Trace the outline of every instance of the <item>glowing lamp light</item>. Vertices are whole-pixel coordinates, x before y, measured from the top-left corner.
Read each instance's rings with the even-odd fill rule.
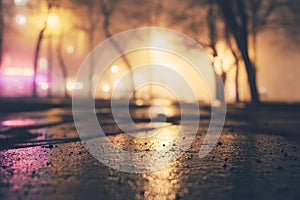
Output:
[[[41,82],[40,84],[39,82],[39,87],[43,90],[47,90],[49,88],[49,84],[45,82]]]
[[[68,91],[70,91],[75,90],[73,89],[79,90],[83,89],[83,83],[79,82],[75,82],[69,81],[68,83],[67,81],[66,87]]]
[[[23,6],[24,5],[27,3],[27,0],[14,0],[15,5],[19,6]]]
[[[50,14],[48,17],[47,23],[50,28],[56,28],[57,27],[59,23],[59,19],[57,15],[53,14]]]
[[[215,99],[212,103],[212,106],[215,107],[220,107],[222,104],[223,103],[219,100]]]
[[[8,67],[4,69],[4,75],[11,76],[33,76],[34,72],[33,69],[29,68],[13,67]]]
[[[70,54],[72,54],[74,51],[74,46],[69,44],[69,45],[66,46],[66,52]]]
[[[117,73],[119,71],[119,67],[117,65],[113,65],[111,68],[111,72],[113,73]]]
[[[73,83],[71,82],[67,82],[66,86],[67,90],[72,90],[73,88]]]
[[[143,106],[144,105],[144,101],[141,99],[137,99],[135,102],[136,105],[139,106]]]
[[[111,89],[109,85],[108,84],[104,84],[102,88],[102,91],[105,92],[109,92]]]
[[[262,86],[261,88],[260,86],[259,93],[264,95],[265,94],[267,93],[267,90],[265,86]]]
[[[17,24],[22,26],[26,24],[27,23],[27,19],[24,15],[18,14],[15,19],[15,20]]]
[[[222,62],[221,58],[217,57],[215,57],[214,60],[214,66],[216,73],[218,73],[220,76],[222,73]]]

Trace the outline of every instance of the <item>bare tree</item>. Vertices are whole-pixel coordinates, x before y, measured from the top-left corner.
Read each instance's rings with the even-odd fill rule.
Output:
[[[63,55],[63,51],[62,53],[64,41],[65,35],[65,31],[64,20],[61,15],[59,15],[60,21],[60,29],[56,46],[56,54],[58,62],[60,68],[62,73],[62,77],[64,86],[64,98],[69,98],[69,95],[67,89],[67,83],[68,73],[67,66],[64,60]],[[58,11],[61,7],[61,3],[60,1],[57,5],[57,6]]]
[[[48,37],[48,50],[47,55],[48,53],[47,58],[48,61],[47,66],[47,71],[48,81],[47,96],[48,98],[52,98],[52,88],[53,78],[52,74],[53,68],[53,50],[52,45],[53,47],[52,42],[52,37],[51,33]]]
[[[210,1],[208,1],[208,5],[206,17],[207,25],[208,29],[209,41],[209,47],[212,51],[214,53],[212,53],[214,58],[218,56],[218,54],[216,46],[217,43],[219,38],[218,39],[217,29],[216,24],[217,26],[217,16],[216,11],[214,7],[214,4]]]
[[[271,28],[272,24],[272,18],[275,12],[279,5],[279,1],[277,0],[267,1],[269,0],[247,0],[249,1],[245,1],[246,11],[246,12],[249,16],[248,18],[249,24],[249,28],[248,28],[252,41],[252,50],[253,54],[252,58],[252,62],[256,64],[257,58],[257,38],[258,34],[268,28]]]
[[[217,28],[218,20],[218,11],[215,5],[212,1],[209,1],[207,2],[208,6],[206,16],[207,25],[209,42],[209,48],[211,49],[213,57],[213,65],[215,65],[215,59],[219,56],[217,48],[217,42],[218,44],[220,38],[220,34],[218,34],[218,26]],[[221,60],[220,64],[221,72],[221,80],[223,81],[223,85],[225,85],[227,76],[227,71],[224,70],[223,62]],[[223,91],[218,91],[216,94],[216,98],[220,100],[223,100],[225,95],[225,92],[223,87]],[[219,76],[218,75],[215,71],[215,76]],[[217,84],[217,90],[220,90]]]
[[[58,62],[62,72],[62,76],[64,85],[64,96],[65,98],[69,98],[69,95],[66,87],[67,83],[68,73],[67,67],[64,60],[62,52],[62,47],[64,39],[64,31],[62,30],[59,36],[59,39],[57,43],[56,49]]]
[[[227,1],[217,0],[223,19],[225,26],[225,32],[230,36],[227,38],[233,38],[244,63],[246,68],[251,95],[251,101],[255,103],[259,102],[259,95],[257,90],[256,77],[257,53],[257,37],[260,32],[267,30],[282,29],[286,31],[286,33],[291,34],[293,41],[300,41],[298,36],[300,31],[300,15],[299,17],[300,9],[300,5],[299,1],[293,0],[275,0],[271,1],[265,0],[246,0],[248,1],[233,0]],[[252,48],[253,56],[250,58],[250,48],[249,41],[252,40]],[[237,61],[237,52],[232,51],[235,58]],[[233,51],[232,46],[229,46]]]
[[[250,87],[251,98],[251,102],[255,103],[259,103],[259,96],[257,88],[256,75],[256,70],[253,64],[250,59],[249,52],[249,33],[248,28],[249,24],[249,17],[246,12],[246,7],[244,1],[236,0],[228,1],[216,0],[219,6],[222,13],[224,23],[227,29],[229,34],[231,34],[234,39],[241,54],[243,61],[245,65],[248,78],[248,82]]]
[[[135,85],[133,77],[134,77],[133,73],[132,71],[133,67],[130,62],[126,55],[125,55],[123,50],[117,42],[111,37],[112,35],[110,28],[111,23],[110,21],[112,16],[119,1],[120,0],[98,0],[100,8],[100,13],[101,13],[103,17],[103,21],[102,26],[105,36],[111,43],[115,48],[121,56],[121,58],[125,64],[125,65],[129,71],[129,72],[131,76],[131,85],[133,89],[135,88]],[[136,99],[136,91],[134,89],[133,93],[133,100]]]
[[[73,0],[73,1],[76,5],[83,6],[86,10],[87,16],[86,20],[83,20],[84,23],[75,25],[75,28],[83,31],[87,34],[88,38],[88,51],[90,51],[93,49],[95,40],[95,34],[99,27],[100,16],[98,0],[87,0],[89,1],[83,0]],[[92,96],[92,92],[93,84],[92,78],[94,73],[94,65],[95,67],[94,59],[94,55],[90,53],[89,73],[90,83],[90,87],[88,87],[88,94]],[[81,9],[80,12],[82,12]]]
[[[229,48],[234,58],[234,65],[236,69],[235,74],[235,102],[237,102],[237,103],[241,101],[240,99],[239,90],[239,79],[240,59],[238,55],[238,54],[234,48],[232,44],[232,42],[228,34],[226,33],[225,32],[226,41]]]
[[[44,24],[38,35],[38,37],[35,50],[34,57],[34,73],[33,80],[32,84],[33,90],[32,94],[35,99],[38,95],[37,94],[37,82],[36,84],[37,76],[38,64],[38,60],[40,53],[41,45],[45,35],[45,32],[48,26],[48,18],[50,14],[51,10],[53,6],[49,1],[48,3],[48,7],[47,16],[45,20],[44,19]]]
[[[212,58],[212,62],[211,67],[214,67],[214,71],[216,78],[217,83],[216,86],[216,98],[220,100],[224,100],[224,88],[219,87],[222,81],[225,85],[227,74],[227,69],[225,71],[222,60],[220,63],[220,76],[216,70],[216,62],[219,58],[220,60],[217,44],[223,40],[222,26],[220,19],[218,7],[216,5],[212,0],[195,0],[188,2],[186,2],[184,6],[179,8],[180,10],[176,12],[172,10],[169,11],[171,26],[180,24],[182,30],[186,31],[191,36],[198,42],[208,51]]]
[[[300,2],[297,0],[277,0],[276,13],[275,18],[274,16],[270,24],[274,27],[271,28],[275,28],[283,30],[287,37],[290,41],[294,47],[299,47],[300,41]]]

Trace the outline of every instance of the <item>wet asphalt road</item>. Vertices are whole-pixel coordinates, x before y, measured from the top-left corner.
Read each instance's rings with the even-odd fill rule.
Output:
[[[43,110],[28,112],[7,112],[0,115],[0,199],[296,199],[300,199],[300,130],[299,126],[300,114],[300,105],[277,105],[269,104],[260,106],[230,105],[228,109],[226,121],[222,134],[217,143],[209,155],[202,159],[198,157],[199,148],[204,137],[209,123],[210,111],[205,108],[201,108],[201,119],[197,134],[191,146],[177,161],[162,169],[154,172],[140,173],[125,173],[110,168],[99,162],[84,148],[79,139],[73,121],[71,109],[66,107],[58,108],[47,108]],[[107,137],[118,147],[138,151],[151,151],[164,145],[162,141],[151,141],[132,144],[124,133],[105,115],[102,120],[100,115],[100,121],[109,133]],[[179,114],[175,107],[170,106],[168,116],[171,120],[164,125],[169,132],[176,130],[180,124],[176,119]],[[134,109],[134,115],[140,125],[147,123],[146,108]],[[109,113],[109,107],[97,108],[98,113]],[[136,134],[145,134],[148,130],[140,129]],[[186,137],[191,135],[187,130]],[[176,144],[172,144],[172,148],[176,148]]]

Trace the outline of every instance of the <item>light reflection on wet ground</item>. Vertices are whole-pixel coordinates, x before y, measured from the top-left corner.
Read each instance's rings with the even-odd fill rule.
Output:
[[[218,143],[207,157],[199,159],[198,152],[209,122],[209,111],[204,110],[198,133],[192,145],[187,152],[171,165],[161,170],[147,173],[134,174],[119,172],[109,168],[100,163],[87,152],[78,139],[74,125],[71,120],[71,113],[69,109],[52,109],[41,112],[18,114],[18,119],[31,119],[39,117],[38,123],[21,126],[13,126],[6,130],[2,126],[0,141],[11,141],[10,145],[2,146],[0,153],[0,199],[42,199],[183,199],[298,199],[300,195],[300,169],[299,130],[296,126],[300,113],[295,109],[288,110],[288,116],[283,109],[278,111],[262,109],[248,109],[247,114],[234,107],[229,110],[229,115],[222,134]],[[128,142],[128,135],[124,134],[107,118],[107,128],[114,134],[108,134],[109,139],[121,148],[129,150],[148,151],[166,146],[179,124],[170,122],[164,124],[166,136],[164,140],[141,139]],[[153,125],[153,130],[132,132],[132,134],[139,137],[156,130],[155,126],[162,127],[159,123]],[[12,140],[7,140],[10,134],[23,135]],[[2,122],[15,118],[9,115],[1,118]],[[176,119],[176,112],[172,113],[171,119]],[[147,120],[141,120],[140,125],[147,124]],[[172,148],[176,148],[176,144],[169,143]],[[187,130],[186,137],[190,136]],[[101,108],[97,111],[102,112]]]

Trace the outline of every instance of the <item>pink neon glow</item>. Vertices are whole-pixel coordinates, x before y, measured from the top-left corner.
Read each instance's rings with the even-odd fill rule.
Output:
[[[11,126],[15,127],[20,126],[24,126],[33,125],[37,123],[37,120],[31,119],[17,119],[15,120],[10,120],[2,121],[0,124],[3,126],[8,126],[12,127]]]
[[[33,69],[29,68],[13,67],[6,67],[5,69],[4,67],[3,73],[4,75],[11,76],[33,76],[34,72],[33,73]]]

